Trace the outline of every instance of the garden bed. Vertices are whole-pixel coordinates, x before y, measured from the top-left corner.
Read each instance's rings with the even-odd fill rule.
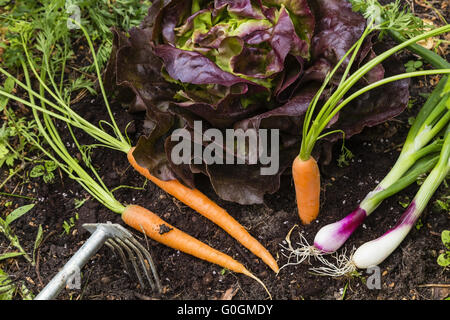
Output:
[[[277,276],[222,230],[149,182],[143,190],[121,189],[114,193],[120,201],[132,201],[160,214],[167,221],[212,246],[243,262],[263,280],[275,299],[416,299],[441,299],[447,295],[446,287],[434,286],[448,283],[448,272],[436,263],[437,256],[443,247],[439,234],[448,226],[448,215],[439,206],[430,205],[421,219],[422,226],[414,229],[403,243],[381,266],[382,289],[369,290],[365,283],[366,274],[362,272],[361,277],[335,278],[317,276],[310,273],[308,264],[285,267]],[[237,289],[234,299],[264,299],[268,296],[257,283],[247,277],[224,271],[220,268],[136,235],[152,254],[159,272],[164,290],[162,297],[154,297],[151,291],[140,288],[136,279],[125,274],[119,259],[105,246],[83,270],[82,290],[64,291],[58,298],[107,299],[141,299],[151,298],[174,299],[220,299],[231,289]],[[24,281],[31,291],[38,293],[90,235],[80,226],[84,223],[107,222],[120,223],[121,218],[92,200],[87,200],[79,209],[75,209],[76,200],[84,200],[87,194],[72,180],[58,174],[54,184],[46,184],[39,180],[23,186],[23,194],[39,199],[38,206],[15,223],[14,231],[27,252],[32,252],[39,224],[43,226],[44,240],[39,248],[36,268],[20,258],[6,264],[6,270],[14,279]],[[356,207],[358,203],[386,173],[398,157],[398,146],[405,139],[408,128],[408,117],[415,115],[413,108],[392,121],[367,130],[347,142],[347,146],[354,155],[348,166],[339,167],[336,161],[340,153],[339,147],[335,150],[331,164],[323,167],[323,202],[319,219],[308,226],[298,228],[310,242],[321,226],[336,221]],[[280,267],[287,262],[280,246],[289,231],[298,221],[291,177],[283,175],[281,191],[267,197],[265,205],[242,206],[220,201],[206,185],[202,190],[226,209],[266,246],[278,259]],[[380,235],[393,226],[404,210],[402,203],[413,197],[417,186],[413,185],[400,194],[384,202],[362,228],[355,233],[345,246],[348,250]],[[108,186],[126,185],[141,187],[146,181],[131,169],[120,153],[98,149],[94,154],[93,163],[101,163],[100,170]],[[76,108],[84,110],[101,104],[88,98]],[[67,235],[62,225],[77,215],[78,219]],[[12,199],[16,207],[31,202],[24,199]],[[412,90],[423,92],[424,88],[415,83]],[[299,240],[296,230],[292,235],[293,243]],[[120,117],[123,126],[132,118]],[[441,196],[446,190],[442,186],[435,197]],[[114,112],[125,114],[117,104]],[[12,191],[15,183],[10,183],[6,190]],[[139,132],[139,119],[135,119],[136,127]]]
[[[449,214],[434,201],[449,193],[445,183],[440,187],[419,221],[401,245],[381,266],[381,289],[369,289],[366,285],[367,274],[338,278],[319,276],[308,271],[311,266],[319,266],[314,262],[283,268],[277,276],[269,268],[222,230],[136,173],[121,153],[103,149],[95,149],[92,160],[109,188],[125,185],[141,189],[121,188],[113,193],[121,203],[138,204],[158,214],[169,223],[242,262],[264,282],[275,300],[332,300],[336,299],[357,300],[425,299],[440,300],[448,297],[449,272],[435,262],[444,247],[441,240],[441,232],[449,227]],[[2,191],[22,197],[0,195],[0,207],[6,208],[5,212],[32,202],[37,204],[30,212],[13,223],[12,228],[26,252],[32,253],[39,226],[43,228],[43,239],[36,253],[36,265],[33,266],[21,257],[0,261],[1,268],[17,283],[23,283],[36,295],[81,246],[89,236],[81,224],[103,222],[122,223],[121,218],[91,199],[78,184],[56,170],[54,183],[44,183],[41,178],[30,179],[25,183],[17,177],[10,180]],[[199,300],[210,299],[262,300],[267,298],[267,294],[259,284],[251,279],[176,251],[134,233],[139,240],[151,252],[162,282],[163,292],[160,296],[140,287],[135,276],[126,274],[120,260],[105,245],[82,270],[82,285],[80,290],[64,290],[57,299],[119,300],[138,299],[192,299]],[[345,146],[355,155],[347,164],[339,165],[340,144],[335,144],[329,165],[321,163],[322,181],[322,203],[319,218],[310,225],[297,228],[292,234],[292,244],[299,240],[298,231],[310,242],[322,226],[340,219],[357,207],[359,202],[387,173],[397,158],[410,126],[409,119],[414,116],[425,100],[421,94],[429,93],[437,79],[428,77],[411,80],[411,106],[399,116],[385,123],[365,130],[347,141]],[[292,179],[289,174],[281,177],[281,188],[276,194],[266,196],[264,205],[243,206],[220,200],[211,188],[207,179],[197,178],[198,188],[225,209],[248,229],[276,258],[280,267],[288,262],[281,245],[290,230],[299,222]],[[345,245],[347,251],[379,236],[392,227],[404,211],[404,204],[412,199],[418,188],[416,183],[385,201]],[[134,144],[143,132],[143,115],[129,115],[122,105],[113,102],[112,108],[122,130],[132,121],[127,133]],[[94,123],[107,118],[101,98],[88,96],[74,106],[81,116]],[[0,234],[0,254],[10,249],[7,239]],[[405,64],[416,57],[405,53],[400,60]],[[80,133],[81,143],[93,143],[89,138]],[[0,174],[0,182],[9,175],[5,169]],[[63,139],[70,138],[68,130],[61,130]],[[424,12],[428,18],[433,13]]]

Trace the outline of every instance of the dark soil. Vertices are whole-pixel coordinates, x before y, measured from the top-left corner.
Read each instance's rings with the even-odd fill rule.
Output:
[[[449,272],[437,264],[436,258],[444,248],[440,238],[441,232],[450,227],[448,214],[434,204],[435,200],[449,191],[442,185],[420,219],[420,225],[413,229],[400,246],[381,265],[381,289],[370,290],[366,285],[367,275],[362,270],[360,276],[333,278],[314,275],[308,270],[312,266],[319,266],[313,259],[308,263],[284,267],[277,276],[263,263],[215,225],[150,183],[129,167],[125,154],[97,148],[93,154],[93,163],[97,165],[106,185],[111,188],[123,185],[138,187],[145,185],[144,190],[122,188],[114,192],[119,201],[141,205],[157,213],[169,223],[242,262],[266,284],[274,299],[283,300],[332,300],[344,298],[348,300],[415,300],[442,299],[448,296]],[[150,289],[141,288],[135,276],[127,274],[119,258],[105,245],[83,269],[81,290],[64,290],[57,299],[121,300],[140,299],[156,299],[175,300],[179,299],[210,300],[233,296],[236,300],[267,299],[267,294],[257,282],[242,275],[231,273],[218,266],[202,261],[159,244],[134,232],[138,240],[151,252],[163,284],[163,294],[157,297]],[[13,224],[12,228],[26,251],[31,255],[39,224],[44,228],[44,239],[37,252],[37,264],[33,267],[21,257],[0,262],[0,267],[15,280],[24,282],[34,294],[38,293],[81,246],[90,235],[81,224],[109,221],[122,224],[120,217],[90,198],[79,209],[75,209],[75,200],[87,199],[88,195],[78,184],[61,174],[57,174],[54,183],[46,184],[37,178],[26,184],[19,180],[10,182],[4,192],[14,192],[39,199],[35,208]],[[322,226],[340,219],[357,207],[359,202],[380,181],[393,165],[409,128],[408,119],[415,114],[423,101],[419,93],[429,92],[430,79],[413,81],[411,88],[412,97],[416,99],[414,106],[395,119],[381,125],[371,128],[347,141],[346,145],[354,155],[348,166],[339,167],[336,160],[340,153],[340,143],[334,147],[332,163],[322,167],[323,186],[321,215],[311,225],[301,226],[293,232],[291,240],[294,245],[299,239],[299,230],[310,243]],[[299,223],[291,177],[287,175],[282,178],[282,187],[276,194],[267,196],[265,205],[241,206],[219,200],[205,180],[199,179],[199,188],[224,208],[247,228],[277,259],[280,266],[288,262],[281,245],[292,227]],[[419,186],[414,184],[399,194],[385,201],[345,245],[347,251],[381,235],[394,225],[405,209],[401,204],[412,199]],[[99,99],[86,99],[77,106],[79,112],[94,123],[106,116]],[[112,106],[123,129],[129,121],[134,120],[128,132],[133,141],[138,137],[141,125],[140,117],[133,118],[119,105]],[[17,206],[28,204],[31,200],[0,196],[1,205],[11,200]],[[79,218],[68,234],[64,233],[63,224],[78,214]],[[0,235],[0,253],[12,251],[5,237]],[[412,56],[405,56],[402,60],[407,61]],[[87,143],[88,139],[81,137],[81,141]]]
[[[143,190],[120,189],[114,193],[121,202],[139,204],[159,214],[168,222],[182,229],[193,236],[245,263],[247,267],[263,280],[275,299],[340,299],[347,284],[345,299],[441,299],[449,294],[441,288],[425,286],[448,283],[448,272],[436,263],[437,256],[443,248],[439,234],[449,226],[449,215],[431,203],[421,218],[422,227],[413,229],[398,249],[381,265],[382,279],[382,290],[369,290],[365,284],[365,273],[362,277],[340,278],[320,277],[309,272],[310,265],[287,266],[277,276],[244,248],[220,229],[149,182]],[[238,288],[233,299],[266,299],[267,295],[260,285],[247,277],[223,271],[220,267],[199,260],[161,245],[136,234],[141,243],[149,248],[156,263],[164,289],[162,296],[157,297],[148,289],[141,289],[136,278],[126,274],[118,258],[105,245],[83,270],[82,291],[64,291],[59,299],[131,299],[150,298],[173,299],[220,299],[229,288]],[[87,195],[78,184],[61,175],[52,185],[37,180],[25,187],[40,201],[34,209],[15,223],[13,229],[27,252],[32,252],[38,226],[44,227],[44,241],[37,252],[38,264],[33,268],[25,260],[17,259],[3,266],[14,279],[26,281],[26,285],[35,293],[39,292],[90,235],[82,227],[83,223],[108,222],[121,223],[121,218],[93,200],[87,200],[81,208],[75,209],[75,199],[85,199]],[[367,130],[347,142],[347,146],[355,155],[348,166],[339,167],[336,163],[340,148],[336,146],[332,163],[323,167],[323,202],[319,219],[310,225],[299,228],[308,241],[312,241],[319,228],[344,216],[357,206],[359,201],[380,181],[393,164],[398,154],[399,146],[405,138],[408,128],[408,118],[415,110],[405,112],[397,119]],[[277,257],[280,267],[287,262],[280,245],[292,227],[298,222],[291,176],[284,176],[280,192],[267,197],[265,205],[242,206],[220,201],[205,183],[201,189],[225,208],[268,248]],[[405,191],[384,202],[346,244],[348,250],[380,235],[393,226],[404,210],[400,203],[412,198],[419,186],[413,185]],[[131,169],[122,153],[99,149],[94,152],[93,163],[98,164],[106,185],[112,188],[124,184],[137,187],[143,187],[145,180]],[[76,215],[80,217],[68,235],[64,234],[63,223]],[[114,106],[124,125],[130,120],[119,106]],[[30,202],[23,199],[13,199],[14,203],[19,206]],[[86,101],[79,109],[93,108],[91,101]],[[299,238],[296,230],[291,238],[293,245]],[[436,196],[442,195],[445,191],[442,185]],[[8,246],[2,235],[2,246]]]

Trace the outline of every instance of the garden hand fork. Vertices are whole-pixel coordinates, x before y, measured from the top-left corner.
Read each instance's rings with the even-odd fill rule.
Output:
[[[35,300],[50,300],[55,298],[65,286],[77,276],[81,269],[98,250],[105,244],[114,251],[118,253],[129,275],[132,275],[129,271],[128,264],[126,263],[127,255],[133,266],[141,287],[145,288],[144,281],[136,260],[139,260],[140,264],[149,283],[154,291],[161,292],[161,284],[152,258],[150,254],[133,236],[129,231],[120,225],[109,223],[103,224],[83,224],[83,227],[91,233],[91,236],[58,273],[35,298]],[[154,279],[150,276],[150,270]]]

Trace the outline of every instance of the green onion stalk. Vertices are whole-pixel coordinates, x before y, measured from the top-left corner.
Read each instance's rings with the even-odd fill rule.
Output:
[[[299,247],[294,248],[290,240],[290,235],[294,228],[290,232],[286,239],[287,246],[281,245],[289,254],[284,254],[288,259],[288,263],[281,267],[299,264],[312,256],[324,264],[330,266],[330,263],[322,255],[335,253],[349,237],[356,228],[362,223],[363,219],[358,219],[361,215],[362,210],[355,210],[345,218],[335,223],[322,227],[314,240],[314,245],[309,245],[307,239],[300,235]],[[431,171],[435,166],[439,159],[439,153],[443,144],[443,139],[437,139],[435,143],[436,152],[432,152],[417,161],[411,169],[401,178],[388,188],[377,193],[374,197],[374,201],[378,201],[379,203],[403,190]],[[344,269],[337,274],[332,272],[327,274],[335,276],[349,273]]]
[[[394,227],[390,229],[381,236],[363,244],[354,251],[350,258],[341,255],[337,257],[337,265],[333,265],[324,259],[321,259],[327,266],[310,269],[317,274],[332,276],[340,276],[357,272],[358,269],[366,269],[380,265],[384,261],[395,251],[413,228],[435,193],[450,172],[450,124],[445,131],[444,141],[437,162],[424,181],[409,205]]]
[[[370,33],[378,30],[372,19],[368,24],[362,36],[357,42],[344,56],[329,74],[318,92],[312,101],[309,107],[304,120],[302,142],[299,156],[301,160],[306,161],[310,158],[316,141],[328,135],[336,133],[340,130],[330,132],[323,134],[322,133],[328,126],[331,121],[345,106],[358,97],[368,91],[386,84],[392,82],[407,78],[429,75],[450,74],[450,68],[439,69],[435,70],[409,72],[386,78],[371,84],[361,89],[342,100],[355,84],[376,66],[394,54],[407,47],[424,39],[448,32],[450,31],[450,25],[444,26],[427,32],[406,41],[390,49],[368,62],[351,75],[348,76],[359,49],[364,41]],[[318,113],[313,120],[314,113],[317,105],[326,87],[337,71],[350,54],[352,55],[341,81],[339,85],[334,91],[330,98],[323,104]]]
[[[421,186],[419,190],[410,204],[395,226],[389,230],[382,236],[374,240],[367,242],[362,245],[354,252],[352,260],[356,268],[363,269],[379,265],[396,249],[405,238],[416,223],[434,194],[438,188],[450,172],[450,124],[446,131],[445,139],[438,162]]]
[[[370,215],[375,211],[382,201],[405,188],[410,184],[403,185],[402,178],[409,169],[420,159],[428,155],[438,152],[442,149],[443,139],[438,137],[450,120],[450,110],[446,105],[449,99],[450,94],[446,94],[442,96],[443,90],[449,78],[445,76],[444,81],[441,81],[433,91],[420,111],[409,131],[405,142],[399,155],[393,167],[377,186],[374,190],[367,194],[356,209],[339,221],[329,224],[321,228],[316,235],[314,241],[314,245],[320,252],[331,253],[339,249],[351,235],[365,220]]]

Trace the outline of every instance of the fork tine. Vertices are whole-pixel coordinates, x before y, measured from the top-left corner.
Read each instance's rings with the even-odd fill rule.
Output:
[[[130,237],[129,241],[130,241],[139,249],[141,253],[143,253],[151,270],[158,293],[162,293],[162,288],[159,276],[155,265],[151,255],[149,251],[135,239]],[[146,275],[149,279],[151,283],[150,276],[148,273],[148,268],[146,264],[145,272],[146,270]]]
[[[149,277],[147,265],[146,264],[144,258],[142,254],[133,243],[132,243],[127,239],[122,240],[130,247],[134,250],[134,251],[138,257],[139,262],[140,261],[142,268],[143,269],[147,279],[149,282],[151,286],[153,291],[155,290],[155,286],[153,280]]]
[[[128,264],[126,256],[123,250],[120,245],[116,243],[113,239],[108,239],[105,244],[111,249],[114,253],[115,254],[119,256],[123,266],[124,267],[127,274],[131,277],[132,277],[132,274]]]
[[[135,254],[134,254],[132,249],[125,243],[120,238],[116,237],[115,239],[127,252],[130,260],[135,270],[135,272],[138,278],[138,280],[142,288],[144,288],[146,287],[143,281],[142,275],[137,265],[136,260],[137,260]]]
[[[131,278],[132,274],[128,260],[130,261],[134,268],[135,273],[142,288],[146,287],[140,268],[136,260],[138,260],[153,291],[157,291],[158,294],[162,293],[160,279],[158,274],[150,252],[136,240],[131,232],[119,224],[113,224],[110,222],[102,224],[83,224],[84,228],[92,233],[102,230],[107,235],[107,239],[104,243],[111,249],[116,256],[119,256],[126,271]]]
[[[139,258],[142,268],[144,271],[146,277],[151,286],[153,291],[155,291],[155,283],[149,273],[148,260],[146,264],[146,262],[144,258],[144,252],[143,252],[129,239],[124,239],[124,242],[128,244],[135,252]],[[159,291],[160,287],[159,289],[158,287],[158,293]],[[159,279],[154,279],[157,280]]]

